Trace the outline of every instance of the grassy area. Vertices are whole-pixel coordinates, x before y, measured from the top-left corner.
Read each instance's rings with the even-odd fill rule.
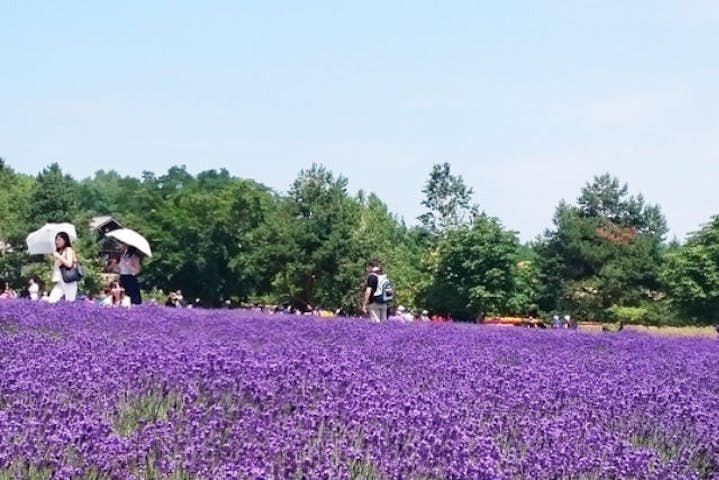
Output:
[[[697,337],[717,338],[717,333],[714,327],[702,327],[696,326],[674,327],[670,326],[660,327],[649,326],[629,325],[625,325],[625,329],[627,330],[664,336]]]
[[[668,326],[660,327],[652,326],[630,325],[624,324],[624,330],[662,336],[689,337],[717,338],[717,333],[714,327],[708,326],[703,327],[699,326],[686,326],[682,327]],[[601,332],[602,328],[600,323],[584,323],[580,322],[579,329],[583,331]]]

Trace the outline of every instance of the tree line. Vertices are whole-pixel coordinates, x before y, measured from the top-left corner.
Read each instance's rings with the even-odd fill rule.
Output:
[[[80,235],[78,248],[88,273],[84,287],[88,292],[101,288],[96,239],[86,226],[94,216],[111,215],[124,225],[141,232],[152,242],[154,255],[144,262],[143,288],[168,291],[180,288],[191,298],[218,305],[225,301],[322,306],[354,313],[358,310],[367,262],[374,260],[383,263],[396,288],[396,303],[470,321],[482,315],[547,315],[570,312],[576,319],[615,320],[651,324],[712,324],[719,318],[719,216],[712,217],[683,243],[666,241],[667,225],[660,207],[629,191],[629,187],[608,173],[596,177],[581,187],[576,201],[558,203],[551,226],[535,240],[523,245],[516,234],[473,202],[473,189],[446,163],[433,166],[423,190],[425,213],[410,227],[374,193],[349,193],[347,179],[318,164],[300,172],[286,193],[281,194],[253,180],[234,177],[226,170],[208,170],[192,176],[184,167],[173,167],[160,176],[146,171],[138,178],[100,170],[91,177],[76,181],[54,163],[35,176],[19,174],[0,158],[0,275],[18,289],[32,275],[49,281],[47,262],[24,254],[25,235],[47,222],[74,222]]]

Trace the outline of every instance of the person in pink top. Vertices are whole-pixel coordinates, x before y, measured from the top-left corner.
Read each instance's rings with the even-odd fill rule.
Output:
[[[141,270],[141,266],[142,254],[134,247],[125,245],[119,262],[120,284],[129,298],[132,304],[137,305],[142,303],[140,284],[137,277]]]
[[[2,279],[0,279],[0,299],[7,299],[11,298],[11,296],[9,288],[7,287],[7,283]]]

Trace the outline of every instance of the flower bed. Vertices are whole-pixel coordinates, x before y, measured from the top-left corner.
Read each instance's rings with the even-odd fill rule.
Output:
[[[492,479],[719,478],[719,342],[703,339],[670,339],[630,333],[606,336],[567,331],[492,328],[462,324],[369,324],[362,321],[269,316],[232,311],[193,311],[148,307],[129,310],[102,310],[81,304],[54,306],[16,302],[0,302],[0,478],[335,479]]]

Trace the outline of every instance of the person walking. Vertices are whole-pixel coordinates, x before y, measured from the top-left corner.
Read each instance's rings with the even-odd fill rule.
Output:
[[[66,232],[59,232],[55,238],[55,245],[56,249],[52,255],[54,259],[54,266],[52,272],[52,281],[55,284],[49,295],[49,303],[57,303],[64,297],[65,301],[70,302],[74,302],[76,298],[78,289],[78,281],[66,283],[63,279],[60,268],[63,267],[70,269],[78,263],[76,255],[72,247],[69,236]]]
[[[364,292],[362,310],[364,314],[369,315],[370,320],[375,323],[378,323],[387,321],[388,302],[384,290],[390,289],[388,292],[391,296],[391,285],[379,264],[374,262],[370,264]]]
[[[142,255],[134,246],[124,245],[124,250],[120,258],[119,264],[120,276],[119,283],[130,300],[133,305],[138,305],[142,303],[140,284],[137,278],[141,270],[141,265]]]

